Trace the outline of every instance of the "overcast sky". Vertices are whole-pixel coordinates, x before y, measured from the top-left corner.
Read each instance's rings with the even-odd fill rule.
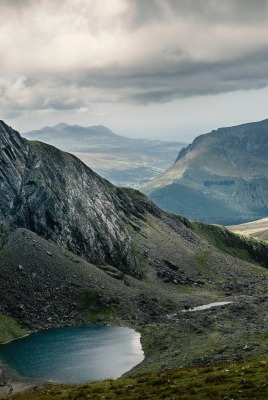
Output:
[[[156,137],[164,139],[191,140],[198,135],[222,126],[228,126],[268,118],[268,0],[60,0],[0,0],[0,118],[21,132],[63,122],[87,126],[103,124],[119,134],[135,137]]]

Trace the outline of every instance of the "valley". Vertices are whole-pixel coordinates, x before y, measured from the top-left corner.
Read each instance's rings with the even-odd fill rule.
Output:
[[[118,188],[96,174],[74,156],[43,143],[28,141],[3,122],[0,122],[0,170],[1,192],[0,217],[0,274],[1,284],[0,301],[1,343],[31,332],[55,327],[94,323],[131,327],[140,332],[145,359],[128,373],[129,379],[138,374],[168,374],[171,369],[206,366],[214,371],[216,364],[241,362],[267,356],[268,256],[268,245],[257,240],[236,235],[224,227],[191,221],[160,209],[140,192],[130,188]],[[5,388],[6,382],[20,381],[2,364],[0,382]],[[193,308],[220,302],[227,304],[186,313]],[[53,389],[51,393],[56,397],[63,389]],[[146,375],[148,380],[154,379],[152,375]],[[28,396],[39,396],[37,392]]]
[[[97,126],[85,127],[61,123],[53,127],[47,126],[39,130],[24,133],[23,136],[30,140],[38,140],[52,145],[62,150],[70,152],[79,158],[88,166],[100,175],[116,185],[137,188],[149,180],[158,175],[172,165],[179,151],[186,144],[181,142],[172,142],[156,140],[142,139],[133,139],[115,134],[110,130],[103,126]]]

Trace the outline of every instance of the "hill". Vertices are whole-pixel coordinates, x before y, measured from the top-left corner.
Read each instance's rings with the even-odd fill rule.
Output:
[[[227,228],[229,229],[235,233],[253,237],[266,241],[268,241],[268,218],[264,218],[259,220],[243,224],[230,226]]]
[[[141,190],[162,208],[194,220],[225,225],[232,225],[259,219],[268,216],[268,119],[260,122],[246,124],[238,126],[219,129],[198,137],[187,147],[181,150],[174,165],[165,172],[144,186]]]
[[[23,135],[28,139],[41,141],[52,145],[62,150],[70,152],[77,156],[87,165],[100,175],[118,186],[138,187],[143,183],[156,176],[168,168],[174,162],[179,150],[185,145],[180,142],[167,142],[158,140],[140,139],[133,139],[117,135],[107,128],[103,126],[82,127],[77,125],[70,125],[61,123],[53,127],[47,126],[39,130],[24,133]]]
[[[265,399],[268,397],[267,374],[267,357],[260,358],[248,361],[207,367],[201,367],[189,369],[171,370],[161,372],[161,374],[151,373],[137,375],[130,378],[121,378],[114,381],[110,380],[83,385],[73,386],[61,386],[49,385],[41,390],[12,397],[12,398],[22,400],[38,400],[48,398],[58,400],[66,399],[70,400],[83,399],[95,400],[97,398],[123,400],[127,399],[131,400],[148,399],[159,400],[164,398],[188,400],[227,399]]]
[[[154,371],[238,360],[266,354],[268,341],[266,319],[268,300],[267,292],[268,276],[268,245],[252,239],[240,237],[221,227],[192,222],[184,218],[162,211],[142,194],[132,189],[119,189],[92,171],[76,157],[43,143],[27,141],[2,121],[0,127],[0,172],[1,192],[0,215],[0,341],[5,341],[34,330],[90,322],[124,324],[140,330],[145,359],[133,372]],[[2,365],[0,383],[4,384],[7,373]],[[203,310],[195,307],[207,305]]]

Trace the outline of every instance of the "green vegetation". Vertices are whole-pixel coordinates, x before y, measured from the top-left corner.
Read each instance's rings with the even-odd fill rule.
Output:
[[[145,196],[138,191],[134,189],[130,188],[127,188],[123,187],[125,188],[121,188],[121,192],[122,190],[127,196],[133,200],[138,199],[136,200],[140,200],[142,196]]]
[[[147,185],[141,188],[144,193],[148,194],[150,199],[161,208],[176,214],[182,215],[192,220],[201,221],[205,220],[211,223],[233,224],[234,218],[232,208],[221,199],[215,199],[206,195],[196,188],[188,187],[186,183],[182,180],[180,181],[175,181],[171,184],[151,190],[150,194],[147,190]],[[153,184],[154,180],[152,180],[148,185]]]
[[[85,289],[83,290],[79,300],[81,305],[86,308],[90,308],[99,307],[101,304],[101,295],[99,291],[99,290],[93,288],[91,289]]]
[[[44,183],[44,178],[41,172],[41,171],[37,170],[33,170],[29,173],[25,188],[25,193],[27,198],[31,196],[37,189],[39,187]]]
[[[4,315],[0,313],[0,343],[4,343],[9,341],[23,336],[27,334],[28,333],[26,329],[21,328],[17,322],[15,320],[8,316]]]
[[[81,294],[78,301],[81,306],[88,311],[88,318],[90,322],[95,323],[103,322],[107,323],[113,321],[113,311],[111,307],[107,303],[106,295],[101,292],[98,289],[93,288],[89,289],[84,289]],[[76,322],[80,322],[79,320]]]
[[[29,140],[29,144],[30,143],[32,147],[37,148],[38,148],[43,145],[39,142],[41,141],[35,140]]]
[[[258,263],[267,268],[268,258],[267,244],[253,238],[249,238],[235,234],[222,226],[216,225],[210,225],[200,222],[190,221],[182,217],[178,216],[178,218],[186,227],[190,229],[196,234],[201,237],[215,247],[224,252],[230,255],[252,263]]]
[[[262,357],[253,360],[219,365],[177,370],[169,370],[158,373],[150,373],[142,374],[131,377],[114,380],[107,380],[100,382],[75,386],[60,386],[48,385],[44,388],[40,390],[10,397],[13,399],[28,400],[40,400],[46,398],[58,400],[66,399],[71,400],[87,399],[90,400],[102,399],[111,400],[143,400],[147,399],[158,400],[162,399],[177,400],[192,400],[223,399],[227,400],[236,399],[266,399],[268,395],[267,371],[268,357]]]
[[[259,315],[256,315],[257,308],[248,306],[248,314],[247,318],[260,326],[260,330],[254,330],[244,318],[239,315],[241,312],[241,307],[235,304],[224,307],[211,309],[204,312],[181,312],[171,315],[170,319],[171,323],[157,323],[148,325],[140,329],[142,347],[146,357],[143,363],[134,368],[136,372],[155,372],[166,369],[185,368],[192,365],[217,364],[233,360],[250,359],[260,356],[267,353],[268,337],[265,328],[266,324],[265,320],[266,310],[259,310]]]
[[[9,229],[7,225],[3,224],[1,224],[0,227],[0,247],[1,245],[1,244],[5,242],[7,238],[9,233]],[[1,249],[0,251],[0,257],[1,255]]]
[[[186,148],[180,152],[175,163],[166,171],[143,185],[142,190],[160,207],[171,212],[184,216],[190,219],[210,223],[215,223],[225,225],[232,225],[256,219],[267,217],[267,174],[263,172],[267,170],[268,162],[267,153],[267,121],[220,129],[204,135],[199,136]],[[240,138],[243,131],[243,144]]]

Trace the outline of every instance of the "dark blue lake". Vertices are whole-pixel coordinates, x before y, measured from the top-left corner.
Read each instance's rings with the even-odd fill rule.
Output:
[[[140,334],[131,329],[119,327],[96,325],[82,326],[52,329],[33,334],[18,340],[0,346],[0,357],[5,363],[22,377],[32,378],[36,380],[51,380],[63,383],[80,383],[109,378],[117,378],[141,362],[144,358],[140,342]]]

